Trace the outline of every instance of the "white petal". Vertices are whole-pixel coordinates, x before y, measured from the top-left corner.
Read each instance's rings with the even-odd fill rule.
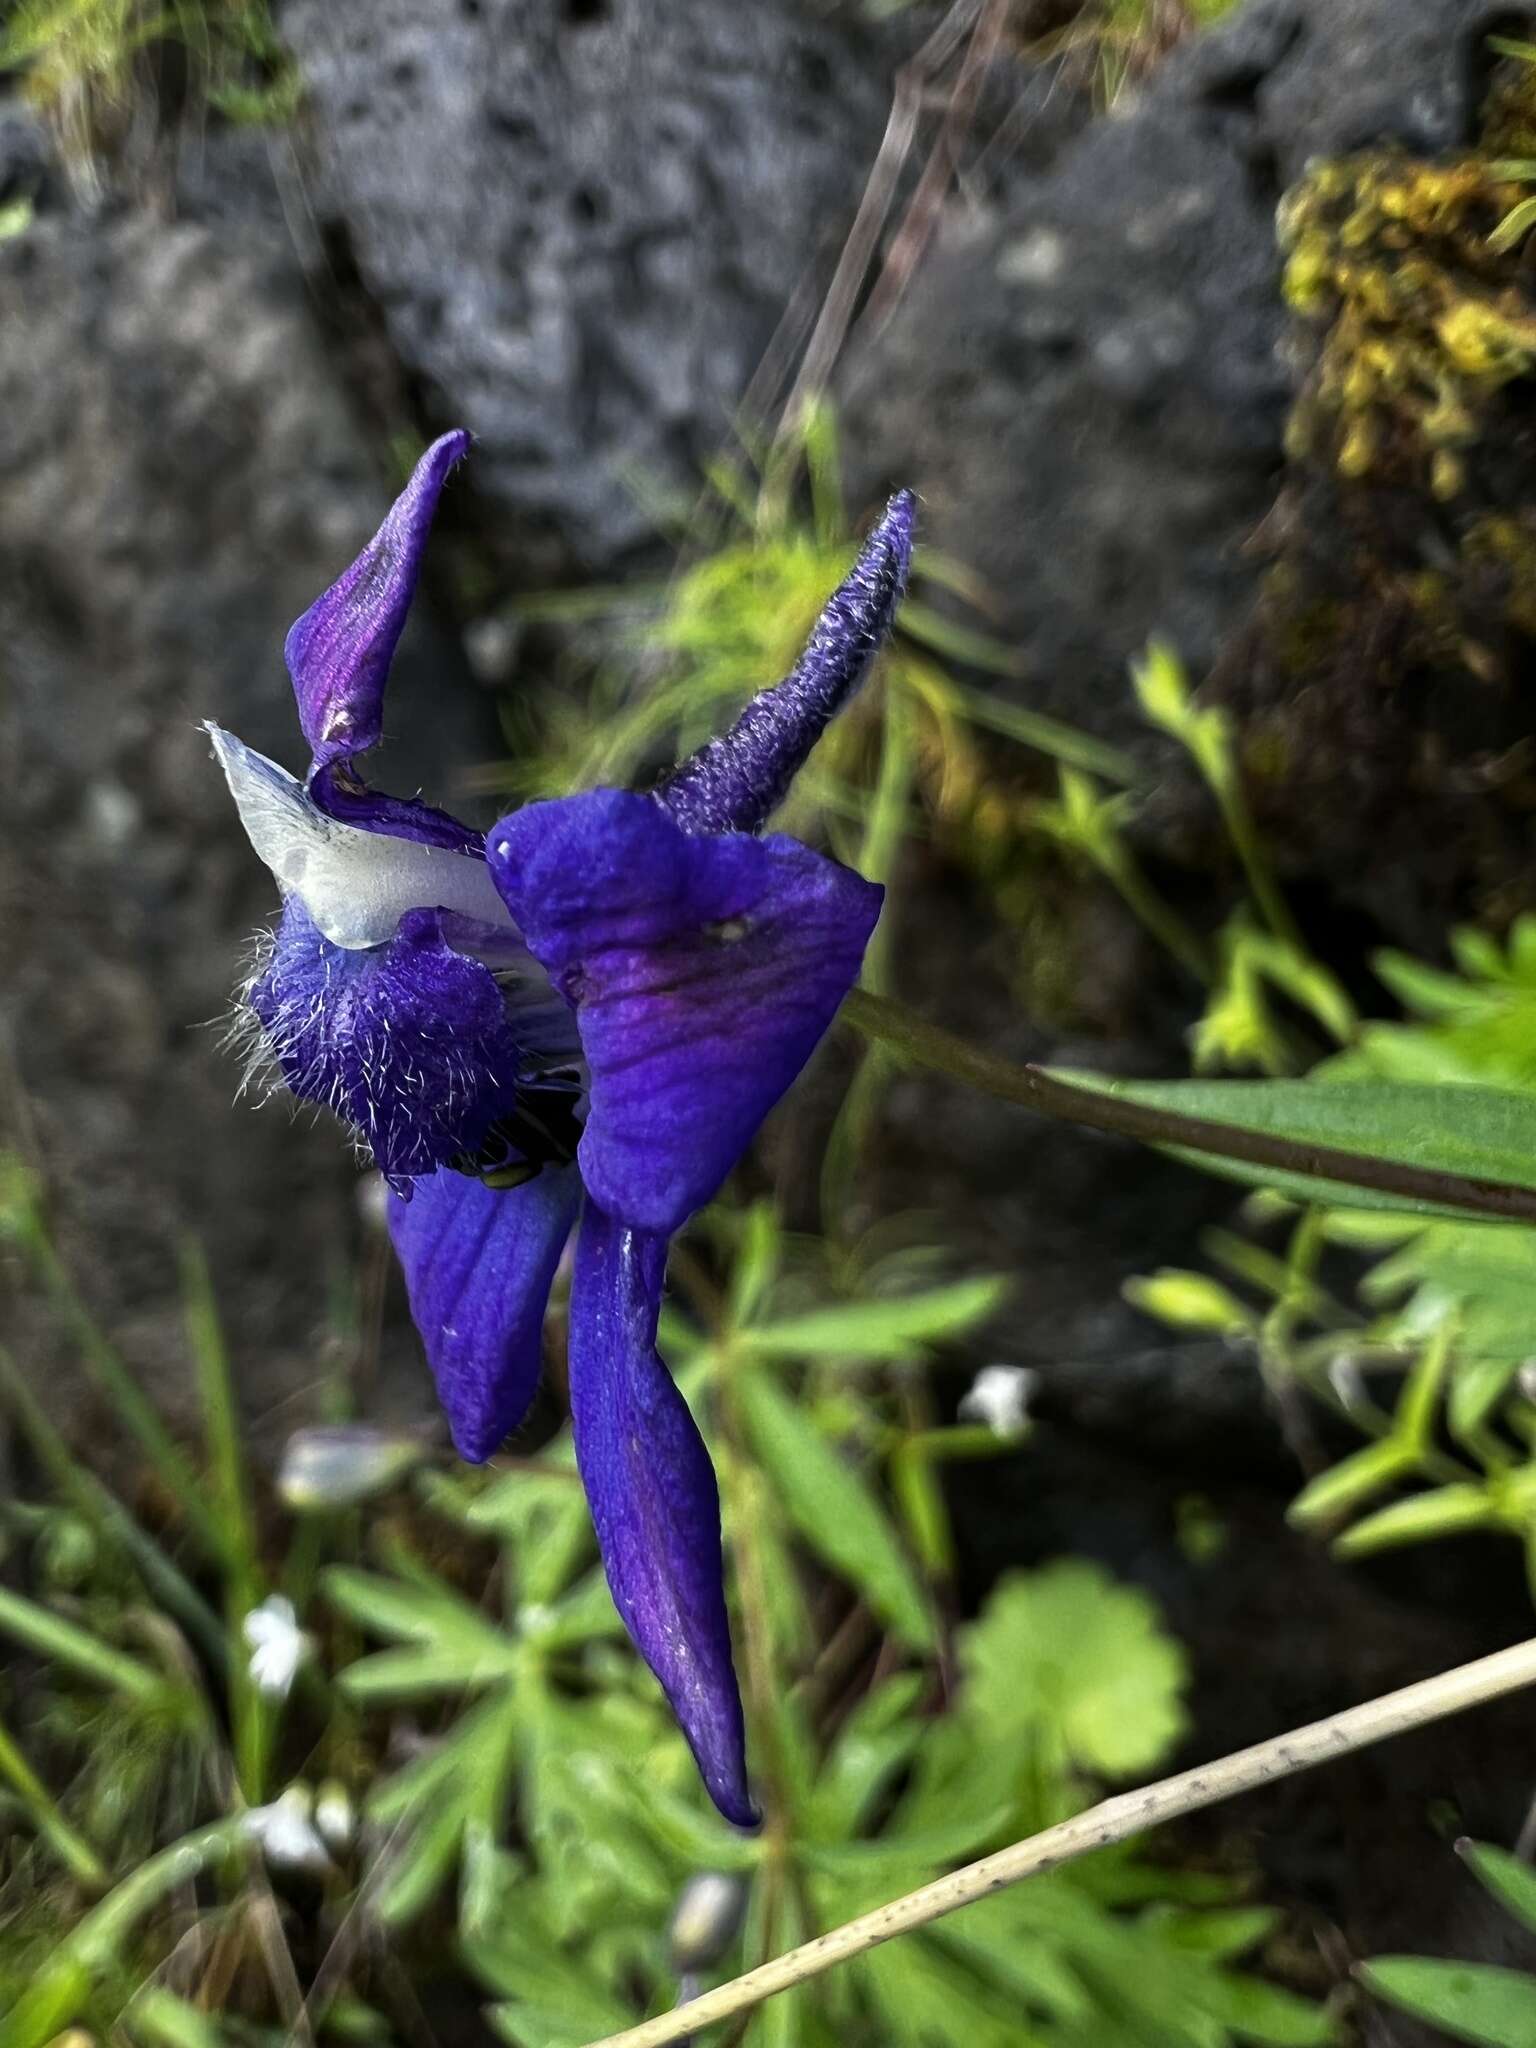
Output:
[[[1027,1368],[996,1364],[983,1367],[957,1406],[960,1420],[982,1423],[1001,1438],[1020,1434],[1028,1427],[1030,1397],[1038,1383],[1038,1375]]]
[[[484,863],[476,857],[337,822],[317,808],[298,779],[211,723],[206,727],[252,845],[285,894],[297,896],[323,935],[341,948],[359,950],[385,943],[393,936],[401,916],[412,909],[446,909],[494,926],[509,927],[511,920]]]
[[[331,1867],[326,1845],[311,1819],[313,1801],[307,1787],[292,1784],[274,1803],[247,1810],[242,1819],[242,1830],[259,1845],[268,1862],[275,1867],[321,1871]]]

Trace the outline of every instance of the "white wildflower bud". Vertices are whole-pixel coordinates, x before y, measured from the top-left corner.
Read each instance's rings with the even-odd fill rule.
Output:
[[[1028,1429],[1030,1401],[1039,1383],[1039,1375],[1027,1368],[993,1363],[981,1369],[958,1405],[958,1418],[963,1421],[983,1424],[1000,1438],[1021,1436]]]
[[[674,1975],[687,1976],[709,1967],[719,1960],[734,1938],[742,1920],[747,1900],[747,1883],[741,1876],[714,1871],[698,1872],[685,1883],[675,1907],[669,1929],[669,1957]]]
[[[290,1509],[300,1513],[350,1507],[396,1484],[426,1456],[425,1446],[410,1434],[359,1425],[316,1426],[295,1431],[286,1442],[276,1480],[278,1495]]]
[[[315,1797],[313,1816],[316,1829],[330,1853],[337,1857],[344,1855],[352,1844],[356,1823],[356,1813],[349,1791],[339,1780],[332,1778],[321,1782]]]
[[[267,1863],[274,1869],[322,1873],[332,1868],[326,1845],[313,1820],[313,1794],[305,1784],[296,1783],[288,1787],[274,1803],[250,1809],[243,1817],[242,1830],[258,1845]]]
[[[251,1651],[248,1667],[250,1678],[262,1694],[279,1699],[287,1697],[299,1668],[313,1651],[312,1640],[299,1628],[293,1602],[280,1595],[272,1595],[245,1615],[241,1631]]]

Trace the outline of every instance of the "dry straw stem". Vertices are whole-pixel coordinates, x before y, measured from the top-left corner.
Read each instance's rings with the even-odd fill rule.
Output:
[[[870,1912],[658,2017],[593,2044],[589,2048],[666,2048],[864,1952],[1020,1881],[1169,1821],[1536,1683],[1536,1640],[1531,1640],[1147,1787],[1111,1798],[1079,1816],[993,1854]]]

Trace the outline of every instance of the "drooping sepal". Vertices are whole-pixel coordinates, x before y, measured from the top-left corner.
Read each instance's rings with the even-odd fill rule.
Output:
[[[653,794],[685,832],[758,831],[780,802],[828,723],[860,686],[892,622],[906,586],[916,503],[910,490],[895,495],[864,545],[851,572],[828,601],[797,664],[786,678],[752,700],[727,732],[711,740],[667,776]]]
[[[541,1367],[543,1322],[554,1273],[579,1211],[582,1187],[575,1168],[548,1169],[522,1187],[500,1190],[448,1169],[416,1182],[409,1202],[394,1194],[389,1202],[389,1227],[404,1273],[410,1306],[431,1366],[456,1450],[469,1463],[482,1463],[521,1424],[533,1399]]]
[[[666,1248],[664,1238],[630,1230],[588,1204],[578,1239],[572,1289],[569,1350],[571,1407],[576,1451],[615,1604],[636,1646],[659,1680],[690,1744],[706,1787],[725,1818],[743,1828],[758,1823],[746,1774],[744,1722],[732,1660],[724,1591],[718,1491],[709,1457],[689,1410],[655,1348]]]
[[[293,682],[302,729],[312,751],[311,775],[372,749],[381,738],[383,697],[389,669],[415,591],[428,534],[447,475],[471,445],[469,433],[459,430],[443,435],[427,449],[372,540],[352,564],[292,626],[285,641],[285,657]]]
[[[841,865],[786,837],[689,836],[647,796],[601,790],[528,806],[493,828],[486,843],[489,868],[530,950],[572,1005],[590,1077],[590,1110],[578,1154],[587,1187],[601,1208],[639,1230],[669,1233],[713,1195],[811,1054],[857,977],[884,892]]]

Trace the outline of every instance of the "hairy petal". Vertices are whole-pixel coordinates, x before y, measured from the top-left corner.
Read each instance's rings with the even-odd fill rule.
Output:
[[[437,911],[412,910],[386,944],[364,951],[339,948],[320,931],[297,896],[289,897],[272,948],[244,993],[262,1029],[264,1047],[295,1097],[325,1106],[354,1127],[392,1182],[429,1173],[461,1152],[478,1148],[492,1122],[509,1111],[515,1102],[520,1053],[497,980],[487,967],[447,944]]]
[[[828,601],[796,666],[784,680],[751,700],[728,732],[714,739],[671,772],[654,793],[657,801],[688,832],[758,831],[786,795],[792,781],[831,719],[858,689],[892,623],[904,590],[910,559],[915,502],[910,491],[895,495],[859,554],[853,570]]]
[[[470,436],[462,430],[443,435],[425,452],[373,539],[347,570],[292,626],[285,642],[285,656],[295,690],[301,725],[312,752],[312,774],[338,762],[346,762],[377,744],[381,735],[382,705],[388,671],[413,597],[428,533],[446,477],[470,446]]]
[[[388,1226],[403,1267],[411,1311],[421,1335],[458,1454],[471,1463],[483,1462],[524,1419],[536,1389],[542,1360],[542,1330],[551,1283],[581,1203],[581,1183],[575,1167],[545,1171],[522,1187],[494,1191],[479,1180],[445,1169],[416,1183],[410,1201],[391,1196]]]
[[[362,950],[383,944],[392,936],[402,915],[415,908],[443,908],[495,927],[509,928],[506,912],[485,867],[479,835],[468,834],[465,847],[399,834],[382,817],[399,800],[368,797],[364,802],[385,808],[373,822],[344,823],[325,812],[296,777],[211,723],[206,728],[249,839],[285,895],[300,898],[314,924],[334,946]]]
[[[570,1392],[575,1445],[610,1586],[625,1626],[669,1697],[712,1798],[728,1820],[747,1828],[757,1821],[746,1777],[743,1714],[732,1661],[724,1594],[718,1492],[707,1452],[688,1408],[654,1348],[666,1253],[665,1238],[629,1230],[589,1204],[578,1239],[571,1301]]]
[[[587,1185],[600,1207],[638,1229],[668,1233],[711,1197],[810,1055],[856,977],[883,898],[881,889],[790,838],[686,835],[649,797],[603,790],[526,807],[488,835],[489,867],[531,951],[573,1005],[590,1075],[590,1113],[578,1154]]]

